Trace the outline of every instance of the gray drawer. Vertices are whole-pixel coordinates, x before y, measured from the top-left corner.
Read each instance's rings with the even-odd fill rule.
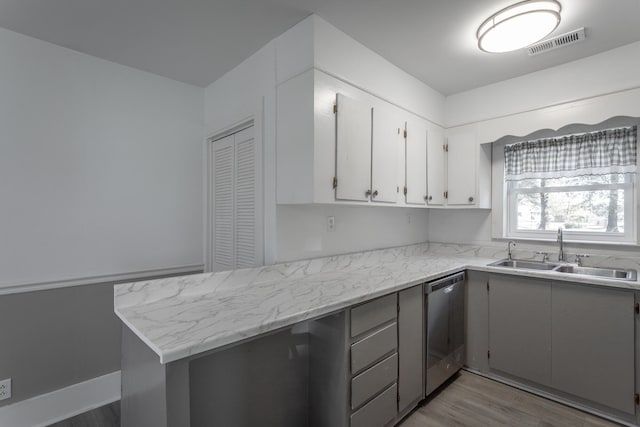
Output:
[[[397,297],[395,293],[387,296],[379,298],[367,303],[355,307],[351,309],[351,337],[355,337],[397,317]]]
[[[351,371],[352,375],[356,374],[368,367],[385,356],[395,351],[397,347],[397,323],[395,322],[379,330],[372,333],[361,340],[351,345]]]
[[[351,408],[356,409],[368,400],[393,383],[397,381],[398,365],[398,356],[395,352],[394,354],[373,366],[352,379],[351,390]]]
[[[383,427],[389,423],[397,414],[397,383],[391,386],[374,399],[359,410],[351,415],[351,427]]]

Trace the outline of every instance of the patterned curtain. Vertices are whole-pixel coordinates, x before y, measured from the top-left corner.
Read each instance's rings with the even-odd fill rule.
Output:
[[[637,165],[637,126],[633,126],[565,136],[528,141],[516,143],[505,146],[505,180],[510,181],[540,178],[554,178],[609,174],[614,173],[635,173]]]

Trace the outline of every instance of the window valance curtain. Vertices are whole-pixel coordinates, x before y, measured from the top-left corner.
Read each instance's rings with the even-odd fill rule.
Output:
[[[609,174],[614,173],[635,173],[637,166],[637,126],[632,126],[579,134],[520,142],[505,146],[505,180],[510,181],[539,178],[554,178]]]

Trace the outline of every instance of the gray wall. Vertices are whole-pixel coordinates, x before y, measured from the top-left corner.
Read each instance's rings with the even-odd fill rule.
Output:
[[[120,370],[121,354],[121,323],[113,310],[113,282],[105,283],[4,295],[0,295],[0,312],[6,321],[0,329],[0,379],[12,378],[12,398],[0,402],[0,407]],[[169,276],[142,277],[131,281],[140,281]],[[195,271],[187,274],[194,274],[202,271]]]
[[[9,404],[119,370],[120,366],[121,326],[113,311],[113,287],[113,283],[81,286],[0,296],[0,311],[4,320],[0,333],[0,379],[12,377],[12,398],[0,402],[0,407]]]

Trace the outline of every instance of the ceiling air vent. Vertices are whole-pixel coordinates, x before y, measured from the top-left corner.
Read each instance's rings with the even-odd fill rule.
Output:
[[[584,27],[550,39],[548,39],[530,46],[527,49],[529,56],[533,56],[552,50],[582,41],[585,39],[585,30]]]

